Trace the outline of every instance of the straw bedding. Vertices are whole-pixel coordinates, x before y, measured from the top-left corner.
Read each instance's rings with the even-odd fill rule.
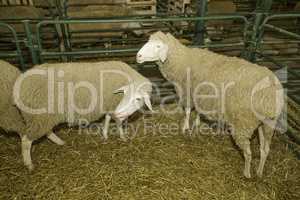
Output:
[[[19,138],[0,134],[0,199],[183,199],[187,200],[198,199],[225,199],[229,200],[238,199],[258,199],[295,200],[300,198],[300,163],[283,141],[286,136],[279,134],[275,135],[263,179],[253,178],[247,181],[240,172],[240,168],[243,164],[243,159],[241,155],[236,149],[229,136],[208,134],[204,132],[195,132],[192,138],[181,135],[179,130],[167,131],[161,130],[157,127],[143,132],[143,121],[140,115],[135,117],[139,120],[134,120],[130,123],[139,131],[137,135],[130,143],[123,143],[114,138],[104,145],[98,135],[78,134],[78,130],[72,129],[60,129],[60,135],[67,143],[64,147],[59,147],[46,140],[34,145],[33,154],[36,158],[38,168],[30,174],[23,165],[20,153]],[[179,113],[174,115],[156,114],[152,116],[144,116],[148,123],[154,122],[156,126],[164,124],[179,124],[182,117]],[[254,137],[252,144],[254,165],[257,166],[259,161],[258,140]]]

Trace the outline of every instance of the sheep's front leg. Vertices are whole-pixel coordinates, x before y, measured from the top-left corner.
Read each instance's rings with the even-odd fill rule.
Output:
[[[244,146],[242,148],[245,160],[244,176],[247,178],[251,178],[251,174],[250,169],[251,171],[251,165],[252,155],[250,145],[250,141],[248,140]]]
[[[124,132],[122,125],[122,121],[117,120],[117,126],[120,134],[120,138],[123,142],[127,142],[127,138]]]
[[[105,119],[104,127],[103,131],[103,135],[105,142],[108,138],[108,132],[109,126],[111,119],[111,115],[110,114],[106,114]]]
[[[191,108],[187,107],[186,109],[185,107],[185,115],[184,124],[182,130],[183,134],[186,130],[190,129],[190,123],[189,125],[190,120]]]
[[[34,167],[33,166],[31,156],[31,151],[32,141],[28,139],[28,137],[26,135],[21,138],[22,152],[23,160],[26,167],[31,171],[32,171]]]
[[[65,142],[58,137],[55,133],[52,132],[48,134],[47,137],[49,140],[58,145],[62,145],[61,146],[65,144]]]

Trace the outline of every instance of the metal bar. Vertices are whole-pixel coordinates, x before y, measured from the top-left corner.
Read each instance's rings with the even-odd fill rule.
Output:
[[[3,58],[13,58],[18,56],[17,53],[0,53],[0,57]],[[23,66],[22,69],[23,71]]]
[[[39,52],[41,56],[50,55],[55,55],[68,55],[73,55],[72,53],[68,52],[63,53],[61,54],[57,54],[57,52],[52,52],[49,54],[43,51],[43,49],[41,41],[40,32],[41,26],[48,24],[70,24],[91,23],[119,23],[140,22],[167,22],[188,21],[211,20],[215,20],[224,19],[222,20],[231,19],[239,19],[243,21],[246,27],[249,23],[246,17],[241,15],[218,15],[220,16],[216,16],[194,17],[180,17],[158,18],[150,18],[142,19],[144,18],[135,19],[137,18],[121,19],[96,19],[76,20],[72,20],[68,19],[64,20],[47,20],[37,23],[36,28],[37,47]],[[80,52],[90,54],[105,53],[109,53],[106,51],[119,52],[123,52],[126,50],[109,50],[105,51],[101,50],[100,51],[94,50],[92,51],[83,51],[85,52],[79,51]],[[78,56],[78,51],[74,53]]]
[[[131,19],[132,18],[126,19],[89,19],[83,20],[69,19],[57,21],[55,20],[45,20],[37,24],[37,31],[41,25],[46,24],[56,24],[54,23],[63,24],[68,24],[89,23],[119,23],[140,22],[167,22],[188,21],[193,21],[206,20],[204,21],[211,20],[218,20],[223,19],[221,20],[239,19],[243,20],[245,23],[249,23],[246,17],[241,15],[210,15],[212,16],[198,17],[175,17],[161,18],[157,18],[135,19],[137,18]]]
[[[117,53],[136,53],[141,48],[129,48],[125,49],[98,49],[86,51],[81,50],[77,51],[67,52],[48,52],[42,51],[40,54],[40,55],[45,56],[53,56],[70,55],[68,56],[75,55],[79,55],[86,54],[84,55],[98,54]],[[213,48],[220,47],[224,47],[241,46],[245,44],[242,42],[238,42],[240,43],[222,44],[217,44],[203,45],[197,46],[193,45],[189,47],[194,48],[203,48],[208,47]]]
[[[15,42],[16,48],[16,52],[14,53],[9,53],[1,54],[3,55],[1,56],[6,55],[9,57],[13,56],[18,57],[20,63],[21,69],[21,70],[25,70],[25,66],[23,57],[22,52],[20,46],[19,40],[17,35],[16,32],[13,27],[7,24],[0,22],[0,26],[7,28],[11,33]]]
[[[255,20],[253,27],[251,38],[251,41],[249,51],[248,57],[247,55],[249,61],[254,62],[256,61],[256,53],[255,53],[259,47],[260,43],[260,38],[261,32],[259,32],[259,28],[264,16],[264,14],[262,13],[256,13]]]
[[[85,51],[81,50],[75,51],[75,50],[71,52],[41,52],[41,55],[44,56],[51,56],[68,55],[82,55],[82,54],[86,55],[97,54],[114,53],[128,53],[132,52],[134,53],[138,51],[140,49],[136,48],[132,48],[134,49],[113,49],[103,50],[105,49],[97,50],[93,50]]]
[[[196,33],[195,38],[195,44],[198,45],[204,45],[205,29],[205,22],[204,20],[200,20],[196,22],[195,33]],[[201,17],[205,17],[207,8],[207,0],[198,0],[197,5],[197,12],[196,16]]]
[[[262,41],[261,44],[268,44],[266,45],[273,44],[291,44],[300,43],[300,40],[290,40],[284,39],[280,40],[276,39],[276,41],[271,40],[269,41]]]
[[[256,11],[265,12],[269,12],[272,6],[273,0],[258,0],[256,6]]]
[[[285,61],[300,61],[300,57],[290,58],[286,58],[280,57],[278,58],[274,58],[274,61],[280,62]],[[257,62],[268,62],[263,59],[257,59]],[[264,56],[267,56],[265,53]]]
[[[26,35],[27,41],[27,45],[31,54],[32,60],[33,65],[35,65],[39,63],[37,54],[34,46],[33,37],[31,30],[30,24],[30,20],[25,20],[23,21]]]
[[[286,30],[275,26],[270,24],[263,24],[263,27],[269,28],[273,30],[277,31],[286,35],[293,37],[297,39],[300,39],[300,35]]]
[[[265,18],[262,24],[262,26],[272,19],[281,18],[291,18],[300,17],[300,13],[290,13],[288,14],[276,14],[268,16]]]
[[[256,62],[256,50],[260,48],[262,37],[264,32],[263,29],[260,29],[261,25],[264,21],[264,19],[270,10],[272,5],[273,0],[259,0],[256,5],[255,19],[252,32],[250,46],[247,58],[248,58],[248,60],[252,62]]]

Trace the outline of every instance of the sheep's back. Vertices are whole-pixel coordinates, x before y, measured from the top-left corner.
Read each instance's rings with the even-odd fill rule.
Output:
[[[210,84],[207,86],[199,87],[197,92],[195,93],[203,95],[213,95],[215,94],[213,86],[217,89],[219,98],[213,99],[204,99],[198,101],[201,106],[211,110],[216,109],[220,111],[222,103],[225,103],[225,113],[239,113],[239,116],[243,114],[247,115],[254,110],[270,118],[277,116],[276,92],[282,89],[282,87],[274,73],[265,67],[260,66],[239,58],[220,55],[212,53],[208,56],[218,56],[212,61],[212,57],[201,63],[198,68],[194,67],[193,72],[193,84],[194,92],[198,85],[205,81]]]
[[[36,114],[25,113],[26,117],[35,127],[30,127],[29,129],[37,131],[43,129],[51,129],[55,125],[66,122],[70,122],[69,115],[69,108],[71,100],[73,100],[77,108],[88,108],[93,99],[91,94],[88,89],[81,87],[75,90],[74,99],[69,96],[70,92],[69,88],[77,85],[78,84],[94,88],[96,92],[97,103],[95,109],[90,113],[86,114],[74,113],[73,119],[75,124],[77,123],[79,119],[85,119],[89,121],[94,121],[98,119],[105,113],[113,111],[122,99],[123,94],[114,94],[114,91],[125,85],[138,81],[148,81],[129,66],[121,62],[110,62],[86,63],[71,63],[49,64],[44,64],[33,69],[43,70],[47,70],[54,74],[54,78],[51,84],[54,85],[54,105],[52,113],[48,113],[35,115]],[[32,108],[48,108],[48,81],[45,76],[43,77],[39,75],[35,76],[31,76],[23,82],[20,96],[25,105]],[[58,89],[59,84],[64,86],[62,90]],[[64,101],[59,100],[59,93],[62,98]],[[63,111],[61,110],[59,105],[63,105]]]

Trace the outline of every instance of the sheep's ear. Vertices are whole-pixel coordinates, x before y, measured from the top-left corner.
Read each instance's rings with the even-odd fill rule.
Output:
[[[131,93],[134,91],[135,87],[134,83],[130,83],[130,84],[123,86],[122,87],[118,89],[113,92],[115,94],[121,93],[126,94],[130,92]]]
[[[165,62],[167,58],[169,47],[168,49],[168,45],[164,44],[163,45],[163,46],[160,52],[159,53],[159,57],[162,62]]]
[[[121,93],[126,94],[127,93],[129,89],[129,85],[125,85],[127,86],[124,86],[118,89],[113,92],[115,94]]]
[[[154,112],[152,106],[150,99],[150,96],[148,95],[144,95],[144,98],[143,96],[145,104],[148,108],[150,111]]]

